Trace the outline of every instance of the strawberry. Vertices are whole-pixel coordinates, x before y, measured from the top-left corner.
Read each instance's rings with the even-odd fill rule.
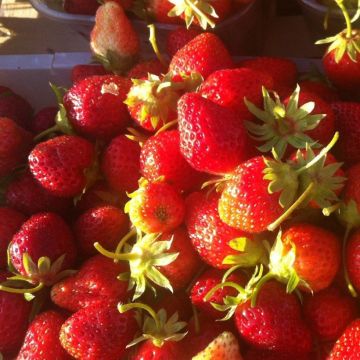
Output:
[[[293,354],[276,352],[274,351],[262,350],[255,348],[250,348],[246,353],[244,357],[244,360],[289,360],[293,358]],[[313,359],[310,354],[296,354],[296,360],[313,360]],[[323,359],[318,359],[316,356],[316,360],[325,360],[325,358]]]
[[[56,359],[59,360],[70,360],[71,358],[61,346],[60,344],[59,337],[60,328],[67,318],[58,312],[54,311],[46,311],[37,316],[30,325],[27,331],[23,344],[17,357],[17,360],[39,359],[48,360]]]
[[[64,0],[64,4],[63,5],[66,12],[74,14],[87,15],[94,15],[96,11],[99,6],[99,3],[95,0]]]
[[[101,65],[89,64],[79,64],[74,66],[71,70],[71,80],[73,84],[74,84],[88,77],[93,76],[98,76],[107,75],[108,71]]]
[[[31,303],[25,300],[24,297],[18,294],[11,294],[6,292],[0,291],[0,353],[9,353],[17,351],[22,342],[27,328],[31,310]],[[0,281],[4,281],[8,274],[4,272],[0,272]]]
[[[93,245],[97,241],[108,249],[114,250],[122,237],[125,236],[129,229],[129,220],[123,211],[113,206],[101,206],[90,209],[78,217],[74,225],[74,234],[80,248],[81,254],[86,256],[95,255],[97,252]]]
[[[346,268],[352,285],[354,286],[356,290],[360,291],[360,278],[359,265],[360,243],[360,230],[356,230],[350,237],[346,247]]]
[[[67,319],[60,329],[60,340],[61,344],[70,355],[76,359],[87,360],[95,360],[99,359],[114,360],[121,359],[126,350],[125,347],[133,338],[138,329],[134,314],[131,312],[120,314],[114,305],[97,304],[80,310]]]
[[[203,350],[191,359],[196,360],[210,360],[208,359],[217,360],[241,360],[243,359],[240,353],[240,349],[238,341],[236,337],[230,332],[224,332],[217,337]]]
[[[352,359],[356,359],[359,353],[360,329],[360,319],[357,319],[350,323],[341,336],[337,341],[330,354],[327,360],[337,360]]]
[[[184,27],[180,26],[168,32],[166,42],[166,50],[169,57],[170,58],[172,58],[176,53],[176,52],[182,48],[189,42],[194,38],[200,34],[200,30],[193,28],[187,29]]]
[[[115,2],[111,1],[105,3],[99,7],[96,13],[95,24],[90,35],[90,45],[97,58],[103,63],[106,69],[113,70],[119,72],[125,72],[130,69],[138,55],[140,48],[140,42],[138,34],[135,31],[132,24],[126,15],[121,5]]]
[[[213,267],[222,269],[231,267],[234,263],[246,266],[252,266],[259,262],[264,253],[261,244],[253,239],[248,239],[249,235],[239,230],[233,228],[225,224],[219,217],[218,210],[219,194],[215,193],[208,196],[204,193],[192,193],[186,200],[186,220],[185,220],[189,235],[196,250],[204,261]],[[237,239],[239,243],[243,241],[243,246],[241,250],[237,245]]]
[[[336,341],[341,335],[349,323],[355,319],[358,315],[357,302],[348,294],[343,294],[340,290],[335,287],[330,287],[328,288],[316,293],[312,296],[307,296],[304,301],[304,313],[308,323],[313,331],[320,341]]]
[[[25,129],[30,130],[31,126],[31,119],[33,114],[33,110],[30,104],[25,99],[8,88],[0,85],[0,118],[4,117],[9,118],[20,126]]]
[[[169,66],[169,70],[174,73],[183,73],[188,74],[192,72],[200,73],[205,80],[211,73],[217,70],[231,68],[234,66],[233,61],[228,51],[220,39],[215,35],[211,33],[204,33],[197,36],[177,52],[172,59]]]
[[[360,130],[358,126],[358,122],[360,121],[360,104],[353,102],[336,102],[332,104],[332,105],[336,118],[336,126],[339,131],[341,135],[337,145],[337,150],[339,158],[343,160],[349,164],[353,164],[360,161],[360,153],[359,149],[360,137]]]
[[[32,138],[31,134],[16,124],[13,120],[4,117],[0,117],[0,178],[4,176],[9,175],[14,168],[22,163],[31,147]]]
[[[179,130],[171,130],[162,132],[149,138],[142,147],[140,155],[140,167],[142,175],[149,181],[154,181],[163,175],[165,181],[170,184],[179,191],[188,191],[195,188],[203,177],[200,173],[194,170],[186,161],[180,152],[179,139]]]
[[[171,1],[165,0],[149,0],[147,3],[147,9],[151,17],[156,21],[160,23],[178,24],[182,22],[180,18],[178,17],[169,17],[168,14],[173,7],[173,4],[169,2]]]
[[[30,172],[28,170],[17,178],[13,180],[7,188],[5,193],[5,197],[7,205],[25,214],[30,215],[44,211],[49,211],[64,214],[72,207],[72,203],[71,199],[63,198],[55,196],[43,187],[35,180]]]
[[[106,75],[102,76],[92,76],[81,81],[72,86],[66,93],[63,100],[67,115],[71,123],[78,132],[83,135],[95,139],[109,140],[122,132],[128,124],[130,119],[126,107],[123,103],[130,88],[130,80],[117,75]]]
[[[113,1],[117,3],[122,6],[122,7],[124,10],[128,10],[133,6],[134,0],[106,0],[104,1],[105,3],[108,2]]]
[[[63,197],[72,197],[81,193],[86,185],[86,181],[85,170],[91,166],[94,160],[95,150],[93,145],[86,140],[77,136],[63,135],[38,144],[31,152],[29,156],[29,164],[30,170],[35,179],[47,190],[56,196]],[[75,152],[77,156],[74,157]]]
[[[125,206],[125,213],[129,214],[130,220],[135,227],[145,233],[161,233],[171,231],[180,225],[184,219],[185,211],[185,204],[183,199],[179,193],[170,185],[162,181],[149,182],[145,179],[139,180],[139,188],[134,192],[129,195],[130,199]]]
[[[54,126],[55,124],[55,118],[58,112],[58,108],[54,106],[50,106],[44,108],[37,112],[32,120],[31,125],[31,131],[35,134],[39,134],[44,131]]]
[[[340,100],[338,92],[333,88],[324,82],[319,80],[306,79],[299,82],[299,85],[303,92],[310,93],[314,94],[324,100],[325,102],[330,103],[335,102]]]
[[[159,76],[162,74],[166,73],[166,69],[164,65],[157,59],[152,59],[150,60],[142,61],[133,66],[127,73],[127,77],[131,79],[139,79],[146,78],[150,72],[151,75],[152,74]]]
[[[236,112],[231,109],[221,106],[207,99],[196,93],[187,93],[180,98],[178,105],[179,128],[180,138],[180,150],[182,154],[192,167],[199,171],[203,171],[215,174],[224,174],[232,172],[239,163],[251,157],[253,150],[250,145],[250,140],[243,124],[239,119]]]
[[[140,176],[140,147],[138,143],[131,140],[122,135],[120,135],[112,140],[104,152],[101,165],[101,168],[106,180],[113,189],[121,193],[134,191],[137,187]]]
[[[0,207],[0,269],[6,268],[7,264],[7,257],[6,255],[8,246],[13,236],[19,229],[22,224],[26,219],[24,215],[21,213],[8,207]]]
[[[81,265],[80,269],[76,274],[57,283],[51,288],[51,298],[54,303],[62,308],[75,312],[83,308],[95,305],[108,304],[110,303],[115,304],[120,301],[124,301],[130,296],[130,292],[127,291],[128,283],[117,279],[117,275],[128,270],[127,266],[123,263],[116,263],[100,255],[98,255],[89,259]]]

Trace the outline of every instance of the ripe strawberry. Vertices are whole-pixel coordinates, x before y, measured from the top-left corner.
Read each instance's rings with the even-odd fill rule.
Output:
[[[130,80],[116,75],[106,75],[102,76],[92,76],[81,81],[72,86],[66,93],[63,99],[68,118],[76,131],[85,136],[95,139],[109,140],[122,132],[128,124],[130,119],[126,107],[123,103],[130,88],[131,84]]]
[[[73,228],[75,237],[80,248],[81,255],[88,256],[95,255],[97,252],[93,245],[97,241],[106,248],[112,251],[115,250],[117,245],[121,238],[127,234],[129,230],[129,220],[122,210],[113,206],[102,206],[90,209],[78,217]]]
[[[316,293],[312,296],[307,296],[304,301],[304,314],[309,325],[314,333],[320,341],[336,341],[341,335],[350,322],[356,319],[358,312],[356,300],[348,294],[343,294],[338,288],[332,287],[328,288]]]
[[[145,233],[159,233],[168,232],[179,226],[183,221],[185,213],[185,204],[183,199],[179,193],[170,185],[162,181],[149,182],[143,178],[139,183],[139,188],[134,192],[129,195],[130,199],[125,206],[125,213],[129,214],[130,220],[135,227]]]
[[[17,360],[41,359],[44,360],[70,360],[71,358],[69,354],[62,348],[59,339],[59,334],[61,326],[65,322],[66,317],[60,313],[55,311],[46,311],[37,316],[30,325],[27,331],[23,344],[17,357]]]
[[[74,66],[71,70],[71,80],[73,84],[74,84],[88,77],[97,75],[98,76],[107,75],[108,71],[101,65],[89,64],[79,64]]]
[[[96,11],[99,6],[99,2],[95,0],[64,0],[64,10],[69,13],[83,15],[94,15]]]
[[[177,24],[182,23],[181,19],[178,17],[169,17],[168,14],[173,7],[174,5],[167,0],[149,0],[147,3],[147,9],[151,17],[157,22],[162,23]]]
[[[25,129],[30,130],[31,125],[31,121],[33,113],[33,110],[30,104],[25,99],[8,88],[0,85],[0,118],[4,117],[9,118],[14,121],[18,125]]]
[[[77,136],[63,135],[38,144],[31,152],[29,156],[29,164],[30,170],[35,179],[47,190],[56,196],[63,197],[72,197],[81,193],[86,185],[86,177],[85,172],[92,164],[94,160],[95,150],[93,145],[85,139]]]
[[[68,269],[73,265],[76,257],[76,250],[72,233],[69,227],[58,215],[51,213],[40,213],[30,217],[21,227],[19,231],[14,236],[9,246],[9,255],[11,263],[18,272],[24,277],[33,283],[47,285],[56,280],[56,276],[63,270]],[[38,266],[36,265],[41,257],[45,257],[49,258],[39,262]],[[54,268],[50,267],[53,262],[56,267]],[[60,256],[62,262],[58,265],[59,260]]]
[[[231,267],[235,263],[250,266],[257,264],[263,255],[263,249],[259,242],[252,239],[247,239],[249,235],[239,230],[233,228],[225,224],[220,218],[218,212],[218,205],[220,194],[214,193],[208,196],[204,193],[197,192],[190,195],[186,200],[186,205],[187,211],[185,220],[189,235],[196,250],[204,261],[213,267],[222,269]],[[243,239],[245,244],[240,252],[237,246],[230,241],[236,241],[236,239],[240,240]]]
[[[128,283],[124,281],[118,281],[117,276],[123,272],[128,271],[128,267],[123,262],[117,263],[101,255],[97,255],[89,259],[81,265],[80,269],[76,274],[57,283],[52,287],[51,294],[51,298],[54,303],[60,307],[68,310],[72,312],[95,305],[108,304],[115,304],[120,301],[126,301],[131,293],[127,291]]]
[[[24,215],[19,212],[8,207],[0,207],[0,269],[6,268],[7,264],[7,249],[9,244],[12,239],[13,235],[17,232],[22,224],[26,219]]]
[[[180,153],[179,138],[179,130],[171,130],[162,132],[149,138],[142,147],[140,155],[140,167],[142,175],[149,181],[154,181],[163,175],[165,181],[173,186],[177,190],[186,192],[198,186],[203,177],[204,176],[191,167]]]
[[[244,356],[244,360],[289,360],[293,358],[293,354],[276,352],[274,351],[262,350],[255,348],[250,348],[246,353]],[[296,360],[314,360],[314,359],[311,355],[312,354],[296,354]],[[316,357],[315,359],[317,360],[325,360],[325,358],[323,359]]]
[[[5,197],[7,205],[25,214],[30,215],[44,211],[49,211],[61,214],[65,214],[72,207],[72,200],[67,198],[63,198],[55,196],[43,187],[35,180],[30,172],[28,171],[13,180],[7,188],[5,193]]]
[[[189,42],[194,38],[200,34],[200,30],[193,28],[187,29],[184,27],[180,26],[175,29],[168,32],[166,42],[166,50],[169,57],[170,58],[172,58],[176,53],[176,52],[182,48]]]
[[[360,290],[360,273],[359,269],[360,261],[359,263],[360,245],[360,230],[356,230],[350,237],[346,247],[346,268],[352,285],[358,290]]]
[[[157,59],[153,59],[151,60],[141,61],[135,65],[128,71],[127,76],[128,78],[133,79],[142,79],[147,77],[149,73],[152,74],[159,76],[162,74],[166,73],[166,69],[164,65]]]
[[[117,4],[121,5],[124,10],[129,10],[133,4],[134,0],[106,0],[104,1],[105,3],[108,2],[113,1],[119,3]]]
[[[173,57],[169,66],[169,70],[174,73],[184,73],[188,74],[192,72],[200,73],[204,79],[205,79],[216,70],[231,68],[234,66],[233,60],[221,40],[215,35],[211,33],[204,33],[197,36],[177,52]]]
[[[19,126],[12,120],[4,117],[0,117],[0,178],[9,174],[14,168],[22,163],[31,147],[32,135],[28,132]]]
[[[358,124],[360,120],[360,104],[353,102],[334,102],[332,105],[336,118],[336,127],[341,135],[337,144],[337,153],[339,158],[343,160],[348,164],[353,164],[360,161],[360,153],[359,149],[360,139],[360,130]]]
[[[95,24],[90,35],[90,45],[92,50],[104,65],[106,69],[112,70],[118,72],[125,72],[131,67],[139,53],[140,47],[140,42],[139,37],[130,21],[127,17],[121,5],[115,2],[111,1],[105,3],[99,7],[96,13]]]
[[[61,344],[70,355],[76,359],[87,360],[96,360],[100,359],[113,360],[121,359],[125,352],[127,344],[133,339],[135,334],[139,330],[133,313],[131,312],[120,314],[114,305],[97,304],[80,310],[67,319],[60,331],[60,340]]]
[[[54,106],[50,106],[42,109],[38,112],[37,112],[32,120],[31,125],[31,131],[35,134],[39,134],[55,125],[55,118],[58,112],[59,108]]]
[[[333,88],[326,84],[325,82],[318,80],[306,79],[308,80],[303,80],[299,82],[299,85],[302,90],[303,91],[307,93],[312,93],[321,98],[326,102],[329,103],[335,102],[340,100],[338,92]]]
[[[0,290],[0,353],[11,353],[17,351],[22,342],[27,328],[31,309],[31,303],[25,300],[23,296],[18,294],[11,294]],[[4,272],[0,272],[0,281],[4,281],[8,274]]]
[[[360,332],[360,319],[356,319],[346,328],[342,335],[337,341],[330,354],[327,360],[337,360],[352,359],[356,359],[359,354]]]
[[[239,119],[236,112],[231,109],[218,105],[196,93],[187,93],[180,98],[178,105],[178,110],[180,141],[180,150],[182,154],[192,167],[199,171],[203,171],[215,174],[224,174],[232,172],[239,163],[251,157],[253,150],[250,145],[250,141],[243,123]]]

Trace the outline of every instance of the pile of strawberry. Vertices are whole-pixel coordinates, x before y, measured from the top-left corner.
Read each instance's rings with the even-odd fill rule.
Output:
[[[359,357],[360,319],[357,293],[360,289],[360,104],[357,100],[360,81],[359,35],[348,20],[348,29],[334,38],[323,60],[325,72],[332,84],[311,76],[300,78],[296,64],[289,59],[261,57],[235,62],[219,38],[215,34],[175,31],[168,36],[169,64],[163,55],[160,60],[140,61],[134,65],[130,50],[136,35],[116,2],[107,2],[98,11],[91,45],[97,54],[130,68],[120,75],[119,67],[111,73],[101,65],[78,65],[72,71],[73,85],[68,89],[53,87],[59,102],[58,108],[45,108],[34,116],[28,102],[5,86],[0,88],[0,352],[5,359],[32,360],[209,359],[248,360],[267,359],[355,359]]]

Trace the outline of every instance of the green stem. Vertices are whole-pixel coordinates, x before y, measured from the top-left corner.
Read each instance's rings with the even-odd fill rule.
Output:
[[[227,279],[232,273],[241,268],[243,268],[243,265],[236,265],[232,267],[227,270],[224,274],[222,278],[222,283],[226,282]]]
[[[52,134],[52,133],[61,131],[61,130],[58,125],[55,125],[45,130],[39,134],[35,136],[33,140],[34,142],[38,142],[48,135]]]
[[[200,323],[198,313],[196,308],[194,304],[192,304],[192,309],[193,313],[194,323],[195,332],[196,334],[200,334]]]
[[[348,225],[346,228],[343,240],[342,249],[343,267],[344,275],[347,286],[350,293],[353,297],[357,297],[358,296],[356,291],[353,286],[349,277],[348,270],[347,272],[346,255],[346,247],[349,236],[352,229],[352,226]]]
[[[344,0],[335,0],[337,4],[341,10],[344,16],[346,23],[346,36],[347,38],[351,38],[352,36],[352,28],[351,19],[349,13],[344,4]]]
[[[284,221],[303,203],[310,194],[314,186],[313,182],[308,185],[308,186],[299,198],[283,213],[280,217],[267,227],[268,231],[273,231]]]
[[[260,280],[255,288],[251,297],[251,307],[255,307],[257,301],[258,295],[261,289],[265,284],[265,283],[274,278],[275,278],[275,275],[271,272],[269,272]]]
[[[178,121],[177,119],[172,121],[171,121],[165,124],[157,131],[155,135],[159,135],[158,134],[163,132],[167,130],[176,125],[177,125]]]
[[[109,251],[104,248],[97,242],[93,244],[95,245],[94,246],[98,252],[107,257],[114,260],[128,261],[140,259],[141,257],[141,255],[137,254],[126,253],[118,254]]]
[[[115,254],[116,256],[119,255],[123,247],[128,240],[137,233],[137,231],[135,227],[130,231],[130,232],[121,239],[117,246],[115,250]]]
[[[3,291],[16,294],[25,294],[27,293],[32,294],[37,292],[44,288],[45,284],[41,282],[36,286],[36,287],[28,289],[20,289],[12,288],[2,285],[0,285],[0,291]]]
[[[243,287],[233,282],[223,282],[225,283],[220,283],[215,286],[208,292],[204,298],[204,301],[208,301],[215,292],[220,289],[224,287],[231,287],[235,289],[240,293],[243,293],[244,291]]]
[[[161,63],[163,65],[166,67],[168,67],[168,63],[166,62],[159,49],[157,44],[156,37],[155,25],[153,24],[149,24],[148,27],[150,31],[149,40],[156,55],[158,59]]]

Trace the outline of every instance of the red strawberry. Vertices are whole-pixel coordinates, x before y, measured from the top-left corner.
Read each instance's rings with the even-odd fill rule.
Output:
[[[223,174],[230,173],[241,162],[251,157],[253,150],[250,145],[250,141],[243,123],[239,119],[237,113],[230,109],[220,106],[196,93],[188,93],[182,96],[178,104],[179,129],[180,137],[180,149],[182,154],[192,167],[199,171],[203,171],[215,174]]]
[[[105,75],[103,76],[92,76],[81,81],[72,86],[66,93],[63,99],[68,118],[76,131],[85,136],[92,138],[108,140],[119,134],[125,129],[128,124],[130,119],[126,107],[123,103],[130,88],[131,84],[129,79],[114,75]]]
[[[63,325],[60,332],[60,340],[61,344],[70,355],[76,359],[87,360],[96,360],[100,359],[113,360],[121,359],[125,352],[127,344],[132,341],[138,328],[133,312],[128,312],[121,315],[114,305],[97,304],[93,306],[82,309],[72,315]]]
[[[27,331],[23,344],[17,357],[17,360],[39,359],[46,360],[70,360],[71,356],[60,346],[59,336],[60,328],[66,319],[63,315],[55,311],[46,311],[37,316],[30,325]]]
[[[56,196],[65,197],[72,197],[81,193],[86,185],[86,181],[85,170],[91,166],[94,160],[95,150],[93,145],[85,139],[77,136],[63,135],[38,144],[32,151],[29,156],[29,163],[30,169],[34,177],[43,187]]]
[[[54,303],[62,308],[74,312],[93,305],[108,304],[115,304],[120,301],[126,301],[130,294],[127,290],[128,286],[127,282],[118,280],[117,276],[121,273],[128,271],[128,267],[123,263],[117,263],[101,255],[97,255],[83,263],[78,273],[59,282],[52,287],[51,294],[51,298]]]
[[[358,313],[356,300],[348,294],[344,294],[338,289],[334,287],[331,287],[316,293],[312,296],[306,296],[304,303],[304,313],[308,323],[311,328],[320,341],[336,341],[341,335],[349,323],[357,317]]]
[[[12,120],[4,117],[0,117],[0,178],[7,175],[18,165],[22,163],[31,147],[32,138],[31,134],[19,126]]]
[[[108,71],[101,65],[85,64],[79,64],[74,66],[71,70],[71,80],[73,84],[74,84],[88,77],[98,75],[98,76],[107,75]]]
[[[25,300],[23,296],[18,294],[11,294],[0,290],[0,353],[11,353],[17,351],[22,342],[27,328],[31,310],[31,303]],[[0,281],[4,281],[8,274],[4,272],[0,272]]]
[[[55,125],[55,118],[58,112],[58,107],[52,106],[48,107],[46,107],[37,112],[34,117],[31,124],[31,131],[35,134],[39,134]]]
[[[167,53],[170,59],[171,58],[176,54],[176,52],[182,48],[189,42],[194,38],[200,34],[200,30],[192,28],[188,29],[184,27],[178,27],[175,29],[168,32],[166,43]]]
[[[244,360],[290,360],[292,359],[294,355],[293,354],[285,353],[281,353],[273,351],[262,350],[255,348],[250,348],[248,352],[244,355]],[[315,360],[308,354],[296,354],[296,360]],[[319,360],[321,359],[315,358]]]
[[[151,339],[140,344],[136,351],[135,355],[131,356],[131,360],[141,360],[150,359],[155,360],[178,359],[183,359],[184,351],[182,343],[178,343],[174,341],[167,341],[160,347],[153,344]]]
[[[12,239],[13,235],[17,232],[22,224],[26,219],[24,215],[19,212],[12,209],[8,207],[0,207],[0,269],[6,268],[7,264],[7,249],[9,244]]]
[[[103,173],[107,181],[112,188],[119,192],[132,192],[137,188],[140,175],[140,147],[138,143],[131,140],[122,135],[120,135],[112,140],[104,152],[101,167]]]
[[[174,5],[167,0],[149,0],[147,4],[149,13],[150,13],[151,17],[155,19],[155,21],[159,22],[160,23],[176,23],[178,24],[182,22],[180,18],[178,17],[169,17],[168,15],[169,11],[173,8]]]
[[[351,283],[356,289],[360,291],[360,252],[360,230],[356,230],[350,237],[346,249],[346,267]]]
[[[124,10],[126,10],[130,9],[133,4],[134,0],[106,0],[103,2],[108,2],[112,1],[116,2],[120,5],[121,5]]]
[[[126,235],[129,230],[129,220],[122,210],[112,206],[102,206],[90,209],[81,215],[76,221],[74,225],[74,234],[80,248],[81,254],[86,256],[95,255],[97,252],[93,245],[97,241],[106,248],[113,251],[122,237]]]
[[[231,267],[235,263],[225,261],[232,257],[239,264],[250,266],[255,265],[259,261],[263,254],[263,249],[256,240],[246,239],[249,235],[239,230],[237,230],[225,224],[219,217],[218,210],[219,195],[216,192],[208,196],[203,193],[193,193],[186,200],[187,209],[186,218],[186,225],[193,245],[203,260],[213,267],[222,269]],[[241,252],[235,249],[231,242],[232,240],[241,239],[245,239],[245,245]]]
[[[31,173],[27,171],[16,179],[13,180],[7,188],[5,194],[6,204],[25,214],[30,215],[44,211],[49,211],[64,214],[72,207],[72,200],[55,196],[39,184],[33,177]]]
[[[30,104],[25,99],[8,88],[0,85],[0,118],[4,117],[12,119],[16,123],[23,128],[30,130],[31,124],[31,119],[33,114],[33,110]]]
[[[140,42],[139,37],[130,21],[127,17],[121,5],[111,0],[100,6],[96,12],[95,25],[90,35],[90,45],[92,50],[95,54],[105,66],[107,68],[119,72],[125,72],[131,67],[139,53],[140,47]]]
[[[95,0],[64,0],[64,10],[69,13],[75,14],[86,15],[94,15],[96,11],[99,6],[99,3]]]
[[[228,51],[220,39],[216,35],[209,33],[204,33],[197,36],[177,52],[173,57],[169,66],[169,70],[174,73],[187,73],[196,72],[200,73],[203,77],[205,79],[212,73],[217,70],[223,69],[232,68],[234,64]]]
[[[360,330],[360,319],[356,319],[349,325],[335,344],[327,360],[336,360],[355,359],[359,356]]]
[[[203,179],[203,175],[193,169],[186,161],[180,152],[179,139],[179,134],[178,130],[173,130],[171,131],[165,131],[149,138],[142,147],[140,157],[140,167],[142,175],[149,181],[155,181],[161,176],[163,176],[165,181],[173,186],[178,190],[187,192],[199,185],[199,181]]]
[[[160,76],[161,74],[166,73],[166,69],[164,65],[157,59],[153,59],[151,60],[143,61],[138,63],[131,68],[127,73],[127,77],[131,79],[139,79],[146,78],[150,72],[151,75],[152,74]]]
[[[334,102],[339,101],[339,95],[337,91],[333,88],[328,85],[324,82],[319,80],[314,80],[308,79],[310,80],[303,80],[299,82],[300,87],[303,92],[316,94],[316,96],[322,98],[325,102],[330,103]]]

